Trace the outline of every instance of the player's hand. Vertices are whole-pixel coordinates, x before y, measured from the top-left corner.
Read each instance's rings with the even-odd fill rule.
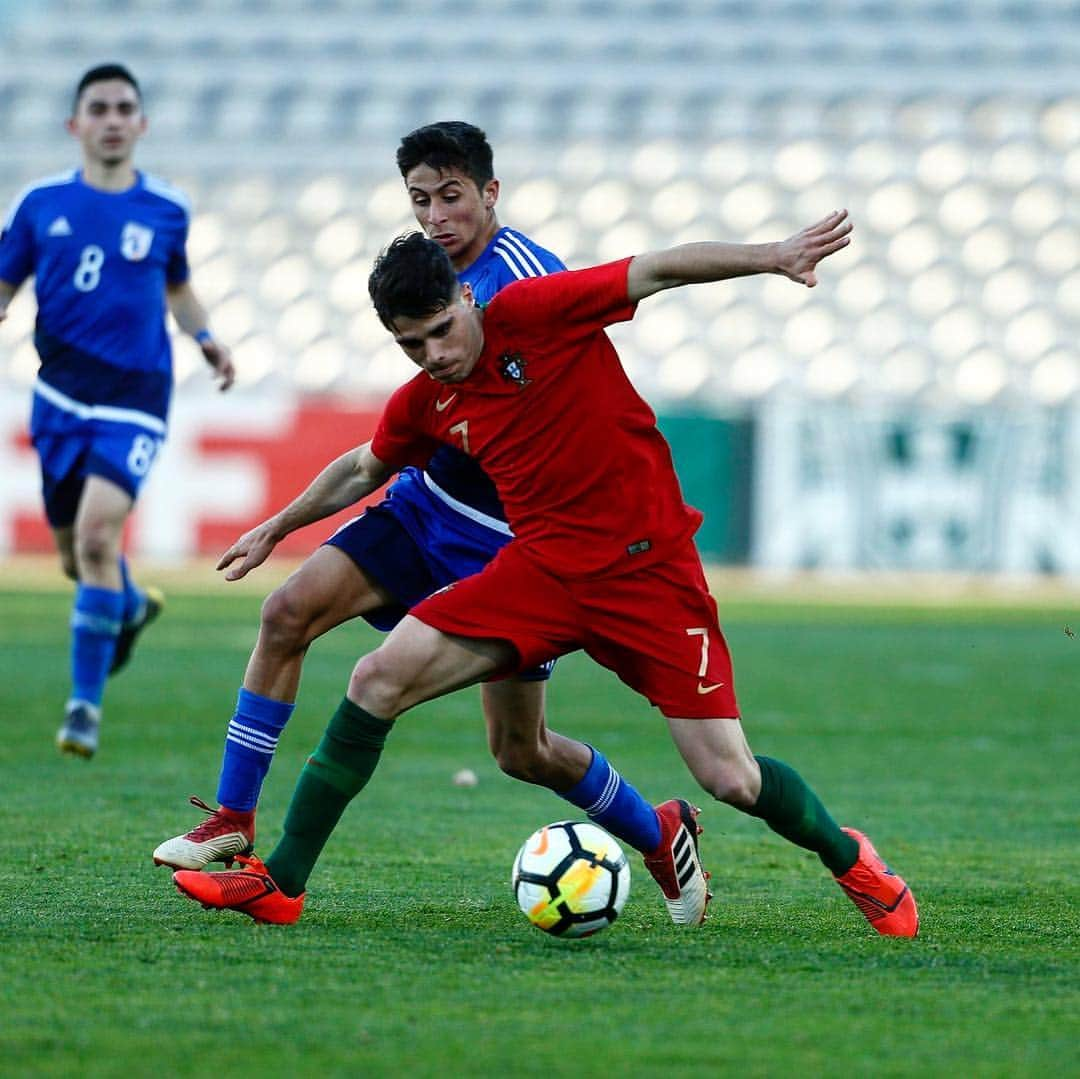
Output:
[[[273,550],[280,537],[270,521],[266,521],[241,536],[222,556],[215,568],[219,571],[228,569],[225,579],[231,581],[241,579],[250,571],[263,563]],[[239,565],[232,565],[240,559]]]
[[[792,280],[812,288],[817,284],[815,269],[819,261],[849,245],[853,223],[849,220],[847,209],[836,211],[777,245],[777,271]]]
[[[235,367],[229,351],[225,346],[214,340],[210,339],[200,344],[200,348],[206,360],[214,370],[215,375],[219,382],[219,389],[223,392],[229,389],[235,381]]]

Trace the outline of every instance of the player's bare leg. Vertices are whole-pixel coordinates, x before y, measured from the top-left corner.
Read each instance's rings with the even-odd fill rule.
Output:
[[[243,683],[246,690],[281,701],[294,702],[298,689],[302,666],[308,648],[313,641],[344,622],[395,602],[394,597],[366,574],[341,550],[332,546],[321,546],[279,587],[263,603],[258,640],[248,662]]]
[[[123,529],[134,502],[125,490],[103,477],[92,475],[85,482],[73,527],[56,529],[56,540],[64,570],[78,581],[72,617],[72,691],[65,707],[65,719],[55,738],[61,752],[88,758],[98,750],[102,696],[123,623],[124,595],[119,560]]]
[[[502,771],[513,778],[547,787],[557,792],[568,790],[584,777],[592,758],[592,751],[587,745],[549,730],[545,720],[545,682],[514,677],[496,682],[484,683],[481,689],[489,749]]]
[[[773,831],[795,844],[814,851],[878,933],[885,935],[916,936],[918,929],[918,915],[914,898],[904,881],[883,862],[867,838],[855,830],[839,828],[822,803],[797,772],[783,762],[752,754],[738,719],[668,719],[674,740],[695,779],[714,797],[764,821]]]
[[[747,811],[757,802],[761,782],[760,768],[751,751],[738,719],[713,719],[709,720],[668,718],[668,726],[676,745],[693,776],[704,789],[716,799]]]
[[[407,614],[375,651],[361,658],[354,667],[348,687],[348,700],[371,714],[390,721],[417,704],[475,683],[513,666],[516,661],[516,652],[510,644],[502,640],[470,638],[445,634]]]
[[[388,604],[394,599],[373,581],[338,547],[321,546],[280,586],[263,603],[259,635],[244,676],[241,700],[226,739],[225,762],[217,810],[193,795],[190,803],[204,811],[208,816],[189,832],[175,836],[159,845],[152,854],[155,864],[196,871],[217,860],[227,863],[251,850],[255,836],[255,816],[259,792],[276,748],[276,738],[291,714],[309,644],[338,625]],[[240,707],[257,713],[248,719],[239,710]]]
[[[113,482],[100,476],[92,475],[87,478],[80,501],[75,523],[73,547],[76,573],[80,582],[96,587],[118,590],[121,586],[121,577],[118,563],[124,526],[133,506],[133,500],[129,494]]]
[[[56,547],[60,558],[61,566],[64,575],[73,581],[78,581],[78,575],[74,548],[75,540],[75,525],[65,526],[52,529]]]

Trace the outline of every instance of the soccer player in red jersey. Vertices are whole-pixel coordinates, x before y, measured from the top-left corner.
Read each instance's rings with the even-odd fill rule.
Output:
[[[359,615],[387,632],[418,602],[445,585],[480,571],[513,536],[494,487],[472,457],[445,444],[420,468],[402,468],[380,502],[337,530],[264,604],[260,630],[227,731],[218,789],[217,811],[196,797],[190,800],[209,814],[195,827],[156,846],[154,863],[194,871],[250,853],[255,841],[255,813],[261,788],[293,710],[307,646],[333,627]],[[396,159],[418,223],[447,252],[458,278],[481,304],[513,281],[566,269],[558,258],[497,219],[499,182],[494,176],[492,148],[481,130],[458,120],[418,127],[402,139]],[[653,807],[595,746],[585,746],[588,763],[579,782],[558,789],[559,796],[639,853],[662,889],[671,918],[679,925],[700,925],[708,902],[707,876],[698,856],[696,811],[686,800],[672,797]],[[561,737],[547,725],[545,684],[555,660],[484,684],[481,693],[491,750],[503,769],[543,784],[545,776],[520,772],[521,750],[509,736],[520,729],[558,745]],[[236,541],[244,561],[227,552],[221,562],[234,580],[264,560],[286,534],[333,511],[332,505],[307,498],[307,492]],[[349,476],[366,451],[365,446],[326,466],[329,477]],[[352,488],[345,489],[338,506],[353,502]],[[321,476],[311,485],[316,494],[326,487]]]
[[[255,859],[231,874],[174,873],[180,891],[210,906],[240,910],[261,920],[291,922],[301,914],[307,875],[344,808],[370,777],[393,721],[408,708],[466,685],[581,648],[659,708],[690,771],[711,796],[764,821],[780,836],[815,852],[879,933],[914,937],[919,926],[914,897],[859,831],[840,829],[802,777],[787,764],[751,753],[739,717],[730,658],[693,540],[702,515],[684,504],[669,452],[651,411],[633,388],[604,329],[633,317],[638,302],[664,289],[772,271],[812,288],[818,262],[849,244],[847,211],[838,211],[778,245],[689,244],[600,266],[515,283],[481,309],[457,279],[443,249],[420,235],[401,236],[377,261],[368,284],[377,312],[405,354],[423,370],[392,396],[366,454],[371,474],[424,461],[441,445],[455,445],[477,460],[494,482],[516,536],[483,571],[421,601],[378,648],[356,664],[344,699],[300,779],[280,843],[265,864]],[[549,740],[542,729],[501,732],[521,747],[521,773],[558,791],[581,781],[589,762],[589,747],[569,739]]]

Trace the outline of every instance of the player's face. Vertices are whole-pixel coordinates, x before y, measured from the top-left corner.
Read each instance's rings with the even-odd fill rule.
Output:
[[[84,89],[78,101],[75,113],[67,122],[69,132],[80,141],[86,162],[109,166],[119,165],[131,160],[136,142],[146,129],[146,120],[135,88],[121,78],[92,83]]]
[[[452,384],[462,382],[472,373],[483,347],[482,323],[467,283],[462,288],[459,297],[448,306],[430,315],[418,318],[401,316],[394,321],[392,330],[395,340],[410,359],[433,379],[441,383]]]
[[[406,175],[405,181],[416,219],[428,237],[440,244],[447,252],[455,269],[460,271],[468,267],[479,256],[499,227],[494,211],[499,189],[498,180],[491,180],[480,190],[466,174],[455,168],[438,170],[421,163]]]

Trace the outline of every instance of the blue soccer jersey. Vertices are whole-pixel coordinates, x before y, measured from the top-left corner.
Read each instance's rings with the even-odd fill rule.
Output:
[[[504,226],[496,234],[474,262],[458,274],[459,280],[470,285],[478,303],[485,304],[506,285],[522,278],[540,276],[564,270],[565,266],[555,255],[536,244],[523,234]]]
[[[0,278],[15,287],[34,274],[38,313],[34,339],[42,362],[36,393],[61,410],[79,413],[91,409],[121,409],[123,413],[154,417],[163,425],[168,408],[172,379],[171,347],[166,327],[166,285],[184,283],[190,275],[185,250],[189,221],[188,203],[181,194],[153,176],[137,172],[135,185],[122,193],[105,192],[86,185],[77,169],[30,185],[16,199],[0,233]]]

